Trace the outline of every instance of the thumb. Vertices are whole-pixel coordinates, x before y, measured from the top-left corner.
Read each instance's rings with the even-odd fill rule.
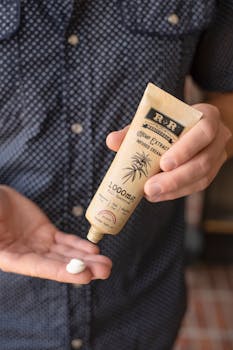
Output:
[[[108,147],[112,150],[116,152],[119,148],[126,135],[129,128],[129,125],[126,126],[126,127],[118,131],[111,132],[107,137],[106,139],[106,143]]]

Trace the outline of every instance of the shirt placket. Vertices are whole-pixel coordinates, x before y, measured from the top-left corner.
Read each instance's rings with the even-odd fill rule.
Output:
[[[66,85],[67,123],[66,123],[68,138],[68,167],[66,183],[67,185],[66,231],[86,239],[88,225],[84,214],[90,200],[90,196],[92,192],[93,174],[93,142],[91,114],[91,77],[88,56],[88,44],[87,31],[83,29],[79,22],[80,14],[78,6],[75,1],[74,6],[73,15],[67,30],[65,56],[66,78]],[[71,349],[89,349],[89,344],[91,305],[91,296],[90,285],[84,286],[74,284],[69,286],[69,297],[68,304],[70,315],[70,338]]]

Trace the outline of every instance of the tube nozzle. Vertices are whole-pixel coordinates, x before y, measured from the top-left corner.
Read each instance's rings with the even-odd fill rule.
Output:
[[[97,243],[103,238],[104,234],[96,228],[93,226],[91,226],[87,235],[87,239],[92,242],[96,244]]]

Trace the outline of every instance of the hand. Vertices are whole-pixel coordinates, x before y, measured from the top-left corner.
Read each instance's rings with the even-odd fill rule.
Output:
[[[0,186],[0,269],[6,272],[11,272],[36,277],[44,278],[68,283],[87,284],[93,279],[105,279],[109,277],[111,268],[111,261],[107,257],[100,255],[98,247],[87,241],[73,235],[64,233],[60,231],[54,226],[40,209],[31,201],[7,186]],[[83,260],[87,268],[81,273],[74,275],[69,274],[66,270],[66,266],[71,258],[78,258]]]
[[[227,142],[231,136],[229,129],[221,122],[219,109],[209,104],[198,104],[193,107],[203,112],[203,118],[189,131],[182,137],[161,157],[160,166],[163,171],[149,178],[145,184],[144,190],[145,196],[149,201],[154,202],[176,199],[204,189],[210,184],[227,158],[225,149]],[[117,151],[127,132],[128,126],[125,129],[109,134],[106,141],[109,148],[115,151]]]

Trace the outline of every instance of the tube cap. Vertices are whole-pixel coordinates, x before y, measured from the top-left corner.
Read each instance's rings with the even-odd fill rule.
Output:
[[[87,239],[92,242],[95,243],[97,243],[103,238],[104,234],[96,228],[93,226],[91,226],[87,235]]]

